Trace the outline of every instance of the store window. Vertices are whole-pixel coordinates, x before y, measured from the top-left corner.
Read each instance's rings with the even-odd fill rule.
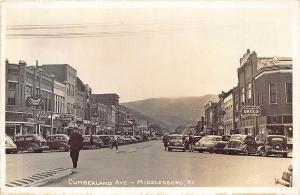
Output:
[[[16,93],[17,83],[12,82],[8,82],[8,89],[7,98],[8,96],[7,103],[9,105],[16,105]]]
[[[269,103],[272,104],[276,104],[277,102],[277,85],[274,83],[270,84],[269,85]]]

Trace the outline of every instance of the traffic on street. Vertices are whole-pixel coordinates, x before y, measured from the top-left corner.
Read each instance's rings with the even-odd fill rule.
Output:
[[[230,153],[218,154],[209,150],[199,153],[195,145],[194,152],[188,152],[188,149],[183,152],[182,148],[172,148],[172,139],[169,140],[169,145],[168,150],[164,150],[163,140],[160,138],[154,138],[154,140],[150,140],[133,144],[122,144],[118,150],[107,148],[85,150],[81,151],[77,169],[72,169],[72,164],[68,152],[48,151],[41,153],[32,153],[24,152],[7,155],[7,183],[16,181],[44,171],[60,168],[71,168],[73,173],[68,176],[45,184],[42,186],[71,187],[77,187],[92,186],[96,187],[139,186],[147,187],[158,186],[196,186],[200,187],[219,186],[277,186],[274,181],[275,177],[281,177],[282,172],[291,164],[293,158],[279,158],[275,156],[261,157],[257,155],[232,155],[235,153]],[[177,137],[180,135],[170,135],[170,137]],[[43,160],[47,157],[47,161]]]

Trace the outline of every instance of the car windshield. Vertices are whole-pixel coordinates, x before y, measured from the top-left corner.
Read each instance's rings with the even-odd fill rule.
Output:
[[[170,140],[177,139],[182,139],[182,136],[170,136],[169,140],[170,138]]]
[[[242,140],[240,141],[244,140],[244,137],[240,135],[235,135],[231,136],[230,140]]]
[[[10,143],[12,143],[13,142],[11,138],[8,136],[6,136],[6,138],[5,142]]]
[[[39,136],[37,136],[34,138],[38,141],[44,141],[43,137]]]

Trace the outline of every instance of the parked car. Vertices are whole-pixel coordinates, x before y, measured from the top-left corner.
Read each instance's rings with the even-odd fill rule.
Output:
[[[126,135],[122,136],[126,143],[127,144],[132,144],[133,142],[133,141],[129,135]]]
[[[83,148],[81,149],[87,149],[92,150],[96,149],[96,146],[94,141],[93,139],[93,143],[92,145],[91,136],[89,135],[83,135]]]
[[[174,149],[185,151],[185,149],[183,139],[184,136],[181,134],[170,134],[172,135],[168,135],[169,139],[167,149],[168,151],[172,151]]]
[[[47,146],[46,140],[41,136],[37,134],[26,134],[24,135],[17,135],[15,139],[15,144],[16,144],[19,151],[38,152],[42,152],[46,150],[49,150],[49,146]]]
[[[99,137],[102,141],[104,145],[104,147],[108,147],[109,146],[109,142],[111,138],[110,137],[109,135],[98,135]]]
[[[133,142],[134,143],[138,143],[138,141],[134,136],[130,136],[130,137]]]
[[[273,154],[285,157],[285,159],[288,155],[287,139],[285,136],[277,135],[268,135],[265,140],[265,141],[262,146],[259,146],[257,150],[257,153],[261,156],[268,156],[271,154]]]
[[[194,140],[193,141],[194,143],[193,144],[197,143],[203,136],[194,136]]]
[[[10,136],[9,138],[9,136],[5,134],[5,149],[7,154],[12,153],[17,153],[17,147],[16,145],[11,138]]]
[[[231,136],[229,141],[227,145],[224,149],[227,154],[233,154],[242,153],[246,155],[255,154],[257,153],[257,149],[259,144],[256,142],[254,137],[249,135],[237,134],[235,134]]]
[[[103,148],[104,146],[104,144],[102,140],[99,135],[92,135],[93,141],[94,144],[96,148]]]
[[[62,152],[64,151],[68,151],[70,147],[68,144],[69,138],[70,137],[65,134],[54,134],[46,137],[47,146],[49,146],[49,149],[52,150],[58,150]]]
[[[217,142],[214,147],[213,150],[215,153],[225,153],[225,150],[224,150],[226,146],[227,145],[229,140],[230,140],[231,135],[222,135],[222,137],[221,141]]]
[[[193,148],[195,151],[199,151],[201,154],[203,151],[207,151],[211,153],[213,152],[213,148],[214,148],[216,144],[222,140],[222,138],[221,136],[213,135],[209,135],[202,137],[198,142],[197,141],[193,147]]]
[[[135,135],[137,136],[133,136],[139,141],[137,142],[142,142],[143,140],[141,136],[139,135]]]

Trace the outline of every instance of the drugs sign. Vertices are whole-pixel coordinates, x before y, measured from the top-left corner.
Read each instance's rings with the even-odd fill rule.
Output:
[[[256,106],[244,106],[242,109],[241,114],[245,116],[259,116],[261,114],[261,110],[260,107]]]
[[[39,106],[43,104],[43,99],[40,97],[28,97],[26,102],[27,104],[27,106]]]

